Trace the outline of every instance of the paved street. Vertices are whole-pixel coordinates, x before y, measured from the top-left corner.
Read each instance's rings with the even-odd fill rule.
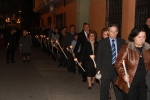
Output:
[[[99,84],[97,83],[93,86],[91,90],[87,90],[87,83],[85,83],[81,82],[82,78],[76,73],[77,74],[68,73],[65,67],[57,67],[58,65],[58,61],[55,61],[57,62],[51,60],[51,56],[49,56],[45,53],[43,53],[41,49],[38,47],[33,47],[32,54],[30,62],[23,63],[22,60],[21,53],[20,55],[19,50],[16,51],[15,58],[16,63],[11,63],[7,64],[5,58],[5,51],[4,47],[0,47],[0,100],[99,100]],[[111,92],[112,98],[111,100],[115,100],[114,97],[114,93],[113,91]]]

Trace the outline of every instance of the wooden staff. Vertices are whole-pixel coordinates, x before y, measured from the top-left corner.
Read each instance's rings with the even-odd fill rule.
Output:
[[[52,46],[51,50],[54,55],[53,44],[53,40],[51,40],[51,48]]]
[[[67,60],[68,58],[63,50],[60,45],[58,41],[56,39],[56,42],[65,56],[66,58]]]
[[[128,75],[125,65],[125,61],[123,59],[122,65],[123,63],[123,67],[125,74],[125,76],[128,77]],[[127,84],[128,88],[130,88],[130,83],[128,81]]]
[[[20,54],[21,52],[22,44],[20,44]]]
[[[74,61],[78,63],[77,64],[81,67],[84,72],[85,72],[85,71],[81,64],[80,65],[77,59],[78,58],[74,58]]]
[[[8,48],[10,43],[8,43],[6,48],[6,52]]]

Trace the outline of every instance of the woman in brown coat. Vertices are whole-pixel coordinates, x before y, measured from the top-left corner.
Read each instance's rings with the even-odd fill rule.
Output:
[[[116,84],[123,92],[123,94],[124,100],[147,100],[147,90],[145,77],[147,72],[150,71],[150,46],[149,44],[145,42],[146,36],[146,34],[144,29],[142,26],[138,26],[134,28],[133,28],[128,38],[130,42],[124,45],[123,46],[120,50],[116,61],[115,65],[118,75],[117,79],[116,80]],[[123,68],[123,63],[122,65],[123,60],[125,61],[126,71],[127,69],[128,76],[125,76],[125,74]],[[130,88],[128,88],[127,83],[128,81],[130,85]]]

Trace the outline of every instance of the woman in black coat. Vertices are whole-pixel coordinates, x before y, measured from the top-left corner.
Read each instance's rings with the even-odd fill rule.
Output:
[[[91,54],[94,58],[95,61],[95,55],[97,51],[97,46],[98,42],[96,40],[96,32],[93,30],[92,29],[88,35],[88,41],[83,47],[81,51],[81,62],[85,62],[83,64],[85,67],[85,72],[87,77],[88,83],[88,89],[91,89],[91,85],[92,86],[94,85],[96,70],[96,65],[94,65],[94,61],[90,58]]]

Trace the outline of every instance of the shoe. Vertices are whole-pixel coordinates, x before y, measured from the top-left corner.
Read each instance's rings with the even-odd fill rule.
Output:
[[[88,87],[89,90],[91,90],[91,87]]]
[[[23,60],[23,62],[26,62],[26,60]]]
[[[84,80],[83,78],[82,82],[86,82],[85,78]]]
[[[8,63],[9,63],[9,61],[5,62]]]
[[[94,86],[94,83],[92,83],[92,86]]]
[[[58,67],[61,67],[63,65],[58,65]]]
[[[17,63],[15,61],[11,61],[11,63]]]
[[[28,59],[27,62],[30,62]]]

